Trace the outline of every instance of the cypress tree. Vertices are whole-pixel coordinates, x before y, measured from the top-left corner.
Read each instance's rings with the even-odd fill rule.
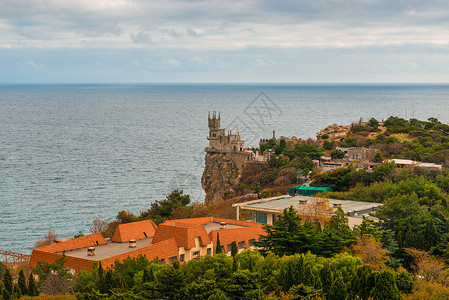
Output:
[[[5,289],[3,291],[3,300],[10,300],[11,296],[11,292],[10,294],[9,291]]]
[[[331,287],[332,284],[334,280],[334,278],[332,270],[328,261],[326,261],[323,268],[320,271],[320,281],[324,292],[327,296],[329,294]]]
[[[328,294],[326,299],[331,300],[345,300],[347,295],[347,290],[346,285],[345,285],[341,276],[338,276],[336,280],[333,283],[331,287],[330,293]]]
[[[13,290],[13,283],[11,274],[9,269],[6,269],[6,270],[3,277],[3,281],[5,290],[8,291],[9,295],[8,298],[9,300],[9,296],[12,294]]]
[[[374,300],[398,300],[402,299],[401,295],[396,285],[395,280],[395,274],[390,271],[381,271],[377,276],[375,285],[371,293],[371,298]]]
[[[142,279],[143,283],[150,282],[154,280],[152,279],[148,270],[148,268],[145,268],[144,270]]]
[[[104,269],[103,269],[101,261],[99,261],[99,265],[97,271],[97,280],[96,285],[98,290],[100,291],[104,290]]]
[[[215,254],[223,253],[223,250],[220,242],[219,235],[217,232],[217,241]]]
[[[14,292],[12,296],[13,298],[13,296],[17,299],[18,299],[22,297],[22,294],[20,289],[18,285],[14,285]]]
[[[18,286],[22,295],[27,295],[28,293],[27,285],[26,284],[26,279],[23,270],[20,270],[19,275],[18,282]]]
[[[433,221],[429,220],[426,224],[423,235],[423,246],[424,250],[428,251],[433,247],[436,245],[439,240],[439,234],[435,226]]]
[[[363,265],[358,268],[354,277],[352,280],[352,293],[357,296],[361,298],[360,299],[364,300],[368,300],[369,297],[373,286],[370,284],[368,279],[372,272],[372,270],[370,266],[366,265]]]
[[[234,257],[238,254],[238,247],[236,241],[233,241],[231,245],[231,256]]]
[[[31,296],[38,296],[39,294],[39,293],[34,277],[32,273],[31,273],[28,280],[28,295]]]
[[[104,294],[108,293],[109,294],[111,289],[115,287],[114,286],[113,271],[110,269],[109,268],[106,272],[104,279],[104,283],[100,289],[100,293]],[[145,269],[144,271],[143,278],[143,282],[147,282],[145,280]]]

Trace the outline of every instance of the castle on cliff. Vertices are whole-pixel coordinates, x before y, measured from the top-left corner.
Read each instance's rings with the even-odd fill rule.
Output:
[[[239,132],[237,134],[233,134],[229,130],[227,135],[225,132],[225,129],[220,128],[221,117],[219,113],[217,118],[216,112],[213,112],[212,117],[211,117],[210,112],[208,118],[209,134],[208,138],[209,142],[209,147],[205,150],[208,152],[244,152],[244,142],[245,141],[241,140]]]

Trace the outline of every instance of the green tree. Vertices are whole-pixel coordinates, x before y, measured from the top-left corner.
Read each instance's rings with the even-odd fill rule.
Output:
[[[165,200],[161,201],[156,201],[151,204],[151,208],[147,211],[141,213],[141,219],[151,219],[157,224],[161,223],[169,218],[173,209],[180,207],[187,206],[190,202],[190,196],[187,194],[183,194],[183,190],[174,190],[171,194],[167,196]]]
[[[361,265],[357,270],[355,275],[352,280],[351,285],[352,283],[352,290],[353,294],[357,296],[362,300],[368,300],[372,290],[373,286],[369,284],[369,278],[372,272],[372,270],[370,266],[366,265]]]
[[[4,289],[11,295],[13,291],[13,281],[11,273],[9,269],[6,269],[5,274],[4,272],[3,279]]]
[[[225,293],[223,291],[219,290],[217,291],[207,299],[210,300],[228,300],[228,298],[227,298]]]
[[[331,152],[331,158],[334,159],[343,159],[345,156],[345,152],[338,149],[336,149]]]
[[[315,299],[321,296],[322,292],[322,290],[318,289],[315,288],[301,283],[301,284],[293,286],[294,287],[290,288],[289,292],[293,297],[293,299],[305,299],[303,300],[310,299]]]
[[[378,163],[380,163],[384,160],[383,159],[381,152],[377,152],[374,157],[373,160],[373,162]]]
[[[231,256],[234,257],[238,254],[238,247],[236,241],[233,241],[231,245]]]
[[[305,156],[302,160],[301,158],[301,162],[299,165],[302,172],[305,175],[309,174],[313,169],[316,166],[314,162],[307,156]]]
[[[374,300],[398,300],[402,298],[398,289],[395,282],[395,276],[393,272],[389,271],[381,271],[377,276],[376,280],[375,285],[371,293],[371,298]]]
[[[345,300],[347,295],[347,288],[341,276],[338,276],[334,281],[332,284],[330,292],[327,297],[327,299],[332,300]]]
[[[258,273],[252,272],[248,271],[250,270],[238,270],[232,274],[227,283],[225,289],[227,296],[233,299],[244,299],[247,294],[255,290],[258,290],[260,287],[259,281],[260,281]]]
[[[342,209],[338,208],[337,210],[331,218],[328,225],[325,227],[321,235],[320,243],[321,245],[320,254],[326,256],[331,256],[341,251],[342,247],[347,247],[356,242],[356,239],[354,233],[348,225],[348,219],[346,218]]]
[[[326,150],[332,150],[334,146],[334,142],[332,141],[325,140],[323,143],[323,148]]]
[[[28,285],[27,289],[28,291],[28,295],[33,297],[34,296],[38,296],[39,294],[38,288],[36,282],[32,273],[30,273],[28,280]]]
[[[301,224],[301,217],[298,215],[296,210],[292,206],[283,210],[283,214],[279,215],[277,219],[274,223],[274,225],[265,225],[264,228],[266,235],[261,237],[260,241],[255,244],[260,248],[261,253],[266,254],[271,252],[280,256],[306,252],[315,248],[315,239],[313,227],[308,225],[306,226]]]
[[[217,242],[215,252],[215,254],[218,254],[223,253],[223,249],[221,244],[220,241],[219,237],[219,233],[217,233]]]
[[[18,288],[20,289],[21,295],[28,295],[28,290],[26,282],[26,279],[23,270],[20,270],[18,280]]]
[[[184,295],[183,291],[185,284],[184,278],[180,270],[175,269],[172,265],[167,265],[158,272],[156,277],[157,281],[157,290],[161,296],[165,299],[183,299]]]

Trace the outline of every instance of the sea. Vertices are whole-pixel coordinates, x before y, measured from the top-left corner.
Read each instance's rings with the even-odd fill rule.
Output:
[[[80,231],[87,235],[94,218],[114,220],[119,211],[124,210],[137,214],[150,208],[152,202],[164,199],[173,189],[181,189],[191,196],[192,201],[205,201],[201,184],[208,130],[208,114],[220,114],[222,127],[234,133],[239,132],[246,145],[257,147],[260,138],[281,137],[315,138],[317,132],[331,124],[348,124],[373,117],[380,121],[392,116],[425,120],[434,117],[445,123],[449,122],[449,85],[395,84],[199,84],[48,84],[0,85],[0,250],[30,254],[36,240],[43,237],[49,230],[55,230],[59,238],[71,238]]]

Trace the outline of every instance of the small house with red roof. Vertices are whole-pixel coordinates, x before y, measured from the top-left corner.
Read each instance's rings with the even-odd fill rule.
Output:
[[[36,267],[42,260],[52,264],[64,255],[67,259],[65,266],[76,272],[86,269],[91,270],[94,263],[101,262],[103,267],[112,267],[117,260],[121,261],[128,257],[137,257],[144,254],[149,261],[157,259],[160,264],[171,264],[176,261],[183,263],[202,255],[214,255],[218,235],[224,251],[230,256],[232,241],[236,242],[240,251],[250,248],[254,248],[254,244],[264,232],[261,224],[252,222],[210,217],[204,218],[198,218],[166,221],[158,226],[150,220],[121,224],[116,229],[111,239],[105,239],[99,232],[89,235],[34,249],[30,259],[30,267]]]

